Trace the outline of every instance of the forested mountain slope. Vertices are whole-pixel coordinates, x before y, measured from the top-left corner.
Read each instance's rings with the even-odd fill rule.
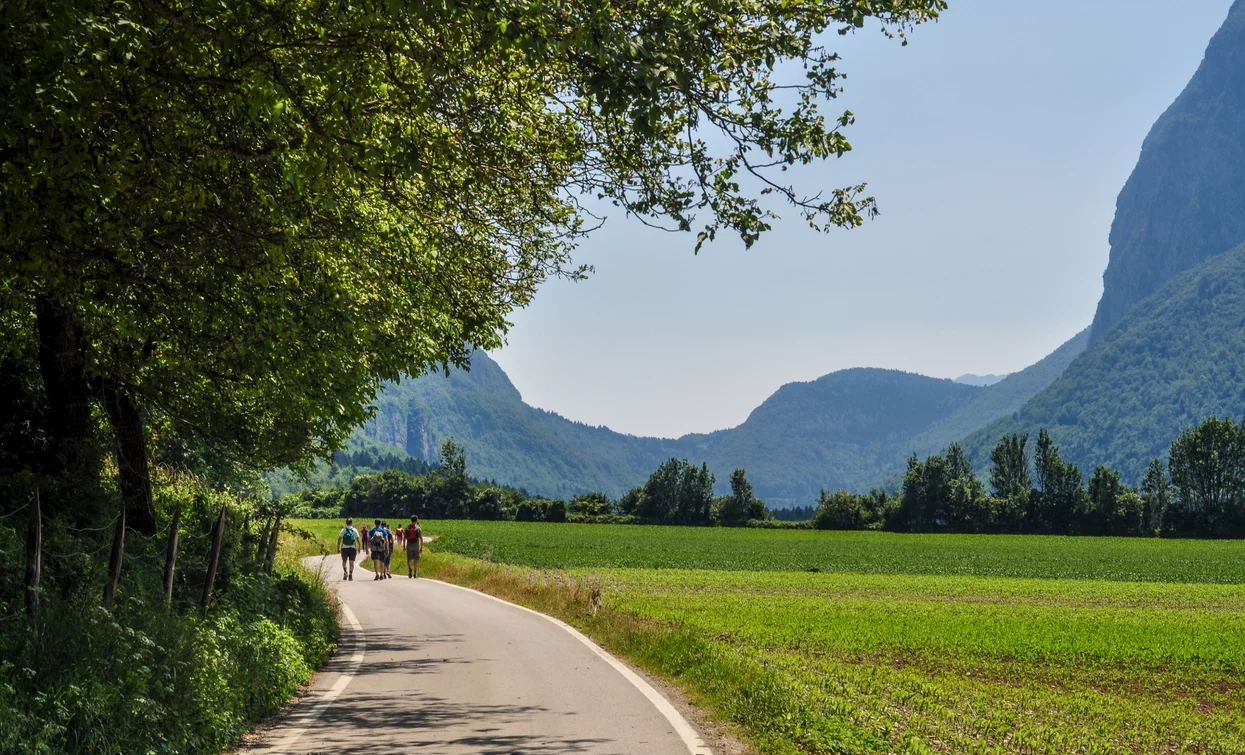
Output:
[[[746,468],[758,494],[776,506],[811,503],[820,487],[864,489],[897,473],[912,450],[932,451],[992,420],[1014,411],[1055,378],[1084,347],[1083,333],[1040,362],[987,388],[888,370],[854,369],[833,373],[815,381],[784,385],[737,427],[704,435],[689,435],[677,440],[635,437],[587,425],[526,405],[501,368],[484,353],[475,354],[472,371],[430,375],[388,386],[377,402],[377,416],[362,429],[365,437],[394,446],[417,458],[434,463],[440,442],[450,436],[465,446],[472,474],[552,497],[596,490],[616,496],[645,479],[664,460],[673,456],[708,462],[723,486],[734,467]]]
[[[1016,413],[973,434],[966,444],[980,466],[988,459],[989,449],[1005,432],[1034,432],[1046,426],[1065,456],[1088,473],[1096,463],[1118,467],[1127,483],[1136,485],[1151,457],[1162,456],[1180,432],[1212,414],[1236,418],[1245,413],[1245,245],[1215,257],[1182,274],[1129,310],[1123,319],[1069,366],[1066,372]]]
[[[472,476],[521,487],[546,496],[567,496],[586,491],[604,491],[616,495],[643,480],[662,461],[678,453],[674,441],[636,437],[576,422],[527,405],[499,365],[481,351],[473,355],[471,372],[452,370],[449,375],[433,374],[387,386],[377,402],[377,414],[362,430],[366,436],[404,449],[413,456],[435,463],[440,443],[449,436],[464,446]]]
[[[912,438],[979,399],[989,389],[892,370],[852,369],[832,373],[812,382],[786,384],[762,404],[740,426],[706,435],[682,438],[689,459],[706,461],[719,476],[737,466],[747,469],[758,494],[773,505],[804,505],[815,500],[820,488],[864,488],[890,474],[898,458],[902,459]]]
[[[1245,241],[1245,0],[1236,0],[1225,23],[1210,43],[1201,66],[1180,96],[1157,121],[1145,141],[1137,166],[1118,197],[1116,216],[1110,233],[1110,262],[1103,276],[1104,290],[1092,328],[1092,341],[1100,341],[1114,324],[1122,319],[1128,308],[1161,287],[1166,281],[1210,256],[1226,252]]]
[[[1090,334],[1088,328],[1079,333],[1042,360],[1019,372],[1014,373],[983,391],[971,402],[961,407],[913,438],[903,453],[904,457],[913,452],[922,455],[939,452],[952,442],[958,440],[991,422],[1016,411],[1028,400],[1055,381],[1075,358],[1086,350]]]

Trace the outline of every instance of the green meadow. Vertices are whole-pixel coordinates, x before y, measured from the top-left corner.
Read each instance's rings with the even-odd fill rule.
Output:
[[[990,753],[1245,753],[1245,542],[1227,541],[933,535],[444,521],[426,523],[425,531],[438,536],[427,565],[434,576],[472,585],[562,616],[639,665],[679,680],[703,706],[734,725],[759,753],[985,752]],[[328,539],[340,525],[302,522]]]

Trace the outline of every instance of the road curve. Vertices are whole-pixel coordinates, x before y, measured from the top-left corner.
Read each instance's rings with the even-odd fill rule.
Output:
[[[712,755],[697,735],[668,703],[625,667],[560,622],[477,592],[428,579],[411,580],[400,574],[389,580],[373,581],[371,573],[357,568],[354,581],[342,582],[335,559],[313,559],[315,569],[322,565],[343,604],[343,647],[318,677],[311,692],[240,752],[291,755],[327,753],[471,755]]]

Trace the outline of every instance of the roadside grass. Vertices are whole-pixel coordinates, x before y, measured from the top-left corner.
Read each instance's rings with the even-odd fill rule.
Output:
[[[423,564],[428,575],[485,591],[569,621],[619,656],[682,683],[697,703],[739,726],[759,751],[767,753],[1244,753],[1245,744],[1245,587],[1227,556],[1244,548],[1235,542],[1047,538],[935,537],[846,533],[692,530],[669,528],[430,521],[424,529],[442,536]],[[777,569],[812,562],[820,571]],[[1199,561],[1207,558],[1224,566],[1216,572]],[[873,569],[854,568],[871,557]],[[339,523],[326,529],[334,541]],[[703,569],[705,563],[735,567]]]

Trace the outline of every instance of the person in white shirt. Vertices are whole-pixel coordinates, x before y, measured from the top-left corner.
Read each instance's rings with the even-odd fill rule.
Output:
[[[361,536],[358,530],[352,526],[353,518],[346,518],[346,525],[341,531],[337,542],[338,550],[342,558],[343,580],[353,580],[353,571]]]

